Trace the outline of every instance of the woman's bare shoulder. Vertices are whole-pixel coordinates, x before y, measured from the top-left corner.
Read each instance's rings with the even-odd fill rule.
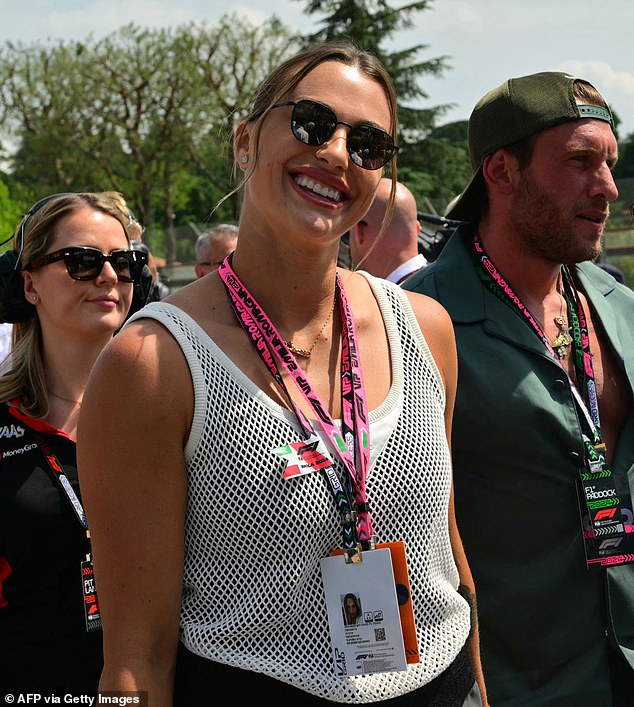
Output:
[[[423,333],[432,335],[437,332],[442,335],[452,334],[453,328],[449,315],[442,305],[429,296],[403,290],[410,303],[415,316]],[[349,272],[342,277],[347,291],[349,290],[362,301],[376,300],[370,281],[364,275]]]
[[[453,326],[448,313],[444,307],[438,302],[429,296],[409,291],[403,291],[408,299],[421,328],[425,334],[432,333],[437,330],[441,334],[453,333]]]
[[[161,400],[176,401],[182,397],[186,407],[189,401],[187,380],[191,380],[187,363],[181,348],[171,334],[160,322],[150,318],[144,317],[126,324],[102,350],[90,374],[86,398],[91,401],[97,399],[105,403],[138,411]]]
[[[102,351],[96,365],[100,367],[121,366],[136,368],[143,368],[154,360],[157,364],[161,359],[168,358],[175,354],[179,348],[171,333],[158,320],[148,317],[142,317],[126,324],[114,337]]]

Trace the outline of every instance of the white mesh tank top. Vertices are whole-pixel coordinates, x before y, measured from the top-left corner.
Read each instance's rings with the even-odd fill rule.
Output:
[[[341,543],[341,525],[327,486],[319,472],[288,481],[282,480],[282,465],[271,449],[302,438],[293,414],[260,390],[237,368],[198,325],[181,310],[164,302],[152,303],[139,316],[155,318],[169,330],[181,347],[190,367],[195,394],[194,420],[185,451],[188,479],[185,568],[181,616],[181,640],[190,651],[214,661],[266,674],[317,696],[342,703],[364,703],[394,698],[426,684],[448,667],[468,638],[470,624],[468,603],[457,593],[458,575],[451,550],[447,523],[451,470],[443,420],[445,399],[441,377],[402,289],[367,275],[384,317],[390,345],[393,383],[386,400],[370,414],[372,452],[366,487],[378,542],[403,540],[406,547],[421,663],[401,671],[338,679],[334,671],[319,561]]]

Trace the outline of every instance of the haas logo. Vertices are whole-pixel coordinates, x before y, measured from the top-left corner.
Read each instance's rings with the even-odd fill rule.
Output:
[[[16,425],[11,424],[0,427],[0,439],[7,439],[14,438],[18,439],[24,436],[25,430],[22,426]]]

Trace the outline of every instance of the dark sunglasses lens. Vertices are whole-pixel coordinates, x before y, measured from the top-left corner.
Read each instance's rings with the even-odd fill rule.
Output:
[[[370,170],[375,170],[384,166],[392,157],[394,153],[394,143],[392,137],[387,133],[371,126],[363,125],[353,128],[348,137],[348,148],[352,161],[358,166]]]
[[[365,169],[372,170],[380,169],[393,157],[395,150],[393,139],[389,134],[382,130],[369,125],[359,125],[352,129],[347,138],[347,149],[354,164]],[[295,137],[303,143],[312,146],[319,146],[328,141],[336,129],[338,122],[335,113],[328,107],[310,100],[302,100],[295,104],[291,117],[291,128]]]
[[[101,252],[94,250],[69,252],[65,257],[65,262],[69,275],[75,280],[92,280],[98,277],[107,259],[111,264],[119,280],[123,282],[133,282],[132,265],[135,260],[136,253],[128,251],[115,251],[107,258]]]
[[[136,253],[128,251],[115,251],[110,256],[110,262],[119,280],[126,282],[131,282],[134,280],[133,273],[133,266]]]
[[[314,146],[320,146],[331,137],[336,127],[337,122],[335,114],[328,108],[312,101],[305,100],[297,103],[294,107],[291,118],[291,126],[294,136],[303,143]]]
[[[88,251],[75,251],[65,254],[64,260],[68,273],[73,279],[82,280],[86,280],[95,279],[98,275],[103,264],[100,252],[86,250]]]

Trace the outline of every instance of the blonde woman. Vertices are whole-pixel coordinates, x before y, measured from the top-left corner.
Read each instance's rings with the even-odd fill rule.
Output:
[[[90,552],[77,478],[75,452],[78,420],[88,375],[100,351],[120,327],[130,306],[134,284],[144,264],[143,256],[129,248],[130,219],[119,194],[106,192],[52,195],[34,204],[18,226],[13,239],[13,250],[2,257],[14,267],[15,276],[0,293],[3,311],[10,310],[15,332],[9,372],[0,378],[0,637],[0,687],[8,691],[95,694],[102,665],[102,640],[97,603],[87,558]]]

